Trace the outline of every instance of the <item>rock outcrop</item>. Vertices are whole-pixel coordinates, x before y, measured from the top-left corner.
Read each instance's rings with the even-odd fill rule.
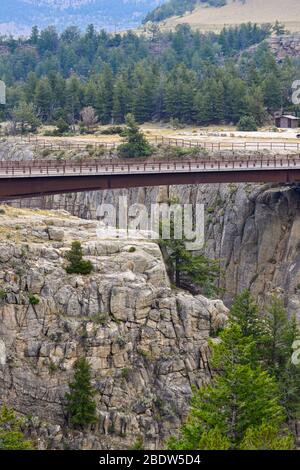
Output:
[[[97,218],[97,210],[102,203],[111,203],[117,206],[119,195],[127,195],[129,204],[145,204],[149,209],[151,203],[168,201],[176,198],[184,204],[191,203],[194,207],[197,202],[205,204],[205,217],[206,227],[205,231],[206,251],[209,256],[220,260],[224,271],[219,285],[225,289],[224,299],[228,306],[237,293],[244,289],[250,289],[257,300],[262,304],[267,300],[270,292],[281,289],[290,314],[296,314],[300,321],[300,247],[299,243],[300,223],[300,188],[296,185],[290,185],[220,184],[218,185],[194,185],[154,188],[145,188],[117,191],[103,191],[48,198],[38,202],[50,208],[64,208],[77,215],[90,219]]]
[[[295,34],[286,35],[278,36],[274,36],[268,39],[267,43],[269,46],[271,51],[275,56],[278,61],[282,61],[287,57],[299,57],[300,53],[300,34]]]
[[[27,417],[31,436],[37,439],[39,448],[124,449],[133,446],[138,439],[143,441],[145,448],[160,448],[164,440],[177,429],[186,414],[192,385],[201,385],[210,379],[208,338],[211,331],[225,324],[227,311],[222,302],[171,290],[159,246],[153,241],[120,239],[102,240],[97,237],[98,222],[78,219],[64,212],[28,211],[5,207],[0,216],[0,390],[1,402],[5,402]],[[98,423],[90,432],[71,431],[66,425],[65,402],[64,397],[73,374],[73,364],[81,356],[86,356],[91,364],[96,395]],[[73,240],[81,240],[85,258],[92,261],[94,269],[90,276],[70,275],[65,272],[65,254]]]

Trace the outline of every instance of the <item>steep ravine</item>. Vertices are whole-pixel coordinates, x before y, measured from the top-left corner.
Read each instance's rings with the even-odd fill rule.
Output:
[[[223,325],[226,320],[227,310],[221,300],[209,300],[202,296],[193,296],[183,291],[171,290],[159,246],[154,242],[144,240],[98,239],[99,222],[77,219],[63,212],[31,211],[5,207],[0,214],[0,388],[1,402],[5,402],[27,418],[28,428],[39,449],[129,449],[141,438],[146,449],[161,448],[169,435],[175,431],[186,414],[192,385],[200,385],[211,379],[208,364],[208,340],[211,330]],[[96,396],[98,421],[95,427],[85,432],[71,430],[67,427],[64,395],[73,376],[73,366],[76,358],[86,356],[91,365]],[[66,263],[65,254],[73,240],[81,240],[85,258],[92,261],[94,270],[89,276],[68,275],[64,268]]]

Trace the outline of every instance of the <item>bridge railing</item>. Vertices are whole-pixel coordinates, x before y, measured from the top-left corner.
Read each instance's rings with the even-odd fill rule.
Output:
[[[29,176],[44,175],[57,176],[66,174],[70,175],[83,174],[100,174],[131,173],[140,174],[152,172],[160,173],[210,171],[248,170],[261,169],[279,169],[300,168],[300,158],[287,158],[283,157],[280,159],[270,158],[256,161],[249,159],[245,161],[241,160],[208,161],[206,160],[161,162],[117,162],[113,163],[94,160],[78,162],[72,161],[55,161],[51,160],[33,161],[0,161],[0,176]]]

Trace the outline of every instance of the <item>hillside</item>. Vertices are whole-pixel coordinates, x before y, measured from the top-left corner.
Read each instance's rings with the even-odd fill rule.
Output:
[[[56,26],[59,31],[70,25],[74,24],[81,28],[85,28],[88,24],[93,23],[98,28],[104,28],[109,30],[133,28],[140,24],[147,12],[156,7],[161,0],[52,0],[1,0],[0,21],[0,34],[5,34],[10,33],[15,35],[28,34],[34,24],[41,28],[52,24]]]
[[[206,5],[196,7],[195,10],[182,16],[175,16],[166,20],[163,24],[164,28],[169,29],[174,28],[177,24],[186,23],[190,24],[192,27],[203,30],[212,30],[216,31],[222,29],[224,25],[235,25],[250,21],[260,23],[273,23],[277,20],[285,24],[288,30],[293,31],[300,31],[300,4],[299,0],[285,0],[284,4],[281,0],[247,0],[244,2],[233,0],[229,0],[227,5],[220,7],[213,7]]]
[[[186,13],[194,11],[197,6],[201,3],[211,7],[220,7],[226,5],[227,0],[168,0],[165,2],[161,2],[155,9],[148,13],[144,20],[144,24],[149,21],[154,22],[158,22],[174,16],[180,16]]]

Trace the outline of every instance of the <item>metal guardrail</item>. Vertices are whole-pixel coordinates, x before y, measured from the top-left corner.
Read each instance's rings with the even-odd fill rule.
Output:
[[[69,161],[59,162],[51,160],[31,161],[0,161],[0,178],[19,177],[55,176],[100,175],[129,174],[170,173],[182,173],[241,171],[288,169],[300,169],[300,157],[297,158],[263,159],[256,161],[249,159],[245,161],[232,160],[212,161],[204,160],[200,161],[152,162],[118,162],[114,163],[95,160],[80,162],[81,163]]]

